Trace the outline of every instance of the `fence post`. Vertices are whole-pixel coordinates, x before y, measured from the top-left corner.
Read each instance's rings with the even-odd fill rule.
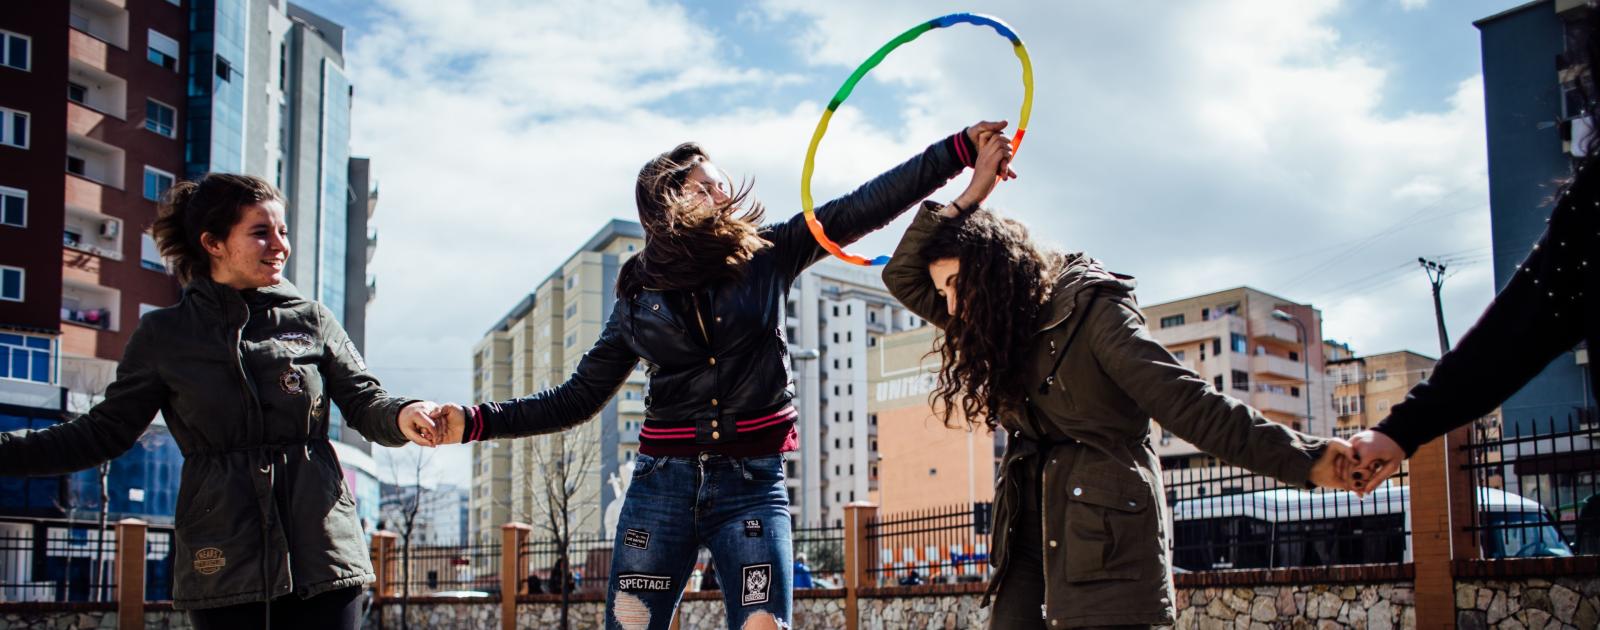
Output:
[[[374,603],[379,604],[394,594],[396,573],[399,567],[391,561],[398,536],[394,532],[382,531],[373,532],[370,552],[372,556],[372,563],[376,576],[376,582],[374,586]]]
[[[877,518],[878,506],[869,502],[853,502],[845,506],[844,559],[845,570],[844,574],[846,591],[845,616],[847,630],[859,630],[861,623],[859,596],[860,590],[869,585],[869,571],[874,568],[877,559],[868,540],[867,525]]]
[[[504,630],[517,630],[517,600],[524,582],[522,573],[521,550],[528,538],[532,528],[528,525],[514,522],[502,525],[501,562],[500,571],[501,617],[500,627]]]
[[[129,518],[119,521],[116,525],[117,547],[116,560],[118,627],[124,629],[141,630],[145,627],[144,612],[145,586],[146,532],[147,525],[143,520]]]
[[[1469,527],[1472,521],[1473,487],[1472,480],[1463,467],[1467,454],[1465,449],[1471,430],[1469,426],[1456,430],[1419,448],[1409,462],[1409,499],[1412,518],[1412,550],[1414,570],[1414,589],[1417,627],[1453,630],[1456,622],[1455,589],[1452,562],[1457,555],[1477,555]]]

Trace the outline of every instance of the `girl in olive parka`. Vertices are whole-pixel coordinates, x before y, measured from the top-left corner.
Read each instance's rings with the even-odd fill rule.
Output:
[[[361,586],[374,580],[361,523],[328,435],[329,403],[338,405],[350,427],[381,446],[432,445],[434,404],[391,397],[380,386],[329,308],[300,296],[282,276],[290,251],[281,195],[268,183],[253,177],[212,173],[199,182],[180,182],[170,190],[154,229],[161,250],[185,288],[179,304],[143,315],[126,348],[103,401],[77,419],[36,431],[0,433],[0,475],[60,475],[92,467],[128,451],[160,412],[184,456],[175,514],[174,607],[189,610],[196,628],[278,627],[357,628],[361,613]]]
[[[1150,440],[1150,420],[1220,459],[1298,486],[1337,486],[1350,462],[1346,443],[1306,435],[1269,420],[1239,401],[1219,393],[1150,337],[1134,298],[1132,278],[1108,272],[1087,256],[1040,251],[1020,223],[976,208],[994,187],[997,178],[976,176],[967,190],[949,206],[928,202],[918,214],[882,274],[888,289],[907,307],[945,331],[937,345],[944,360],[933,398],[947,419],[957,414],[1009,433],[997,482],[990,562],[997,568],[988,593],[995,598],[989,624],[994,628],[1066,628],[1163,625],[1175,623],[1168,527],[1160,464]],[[1009,173],[1009,142],[997,134],[980,147],[977,173]]]

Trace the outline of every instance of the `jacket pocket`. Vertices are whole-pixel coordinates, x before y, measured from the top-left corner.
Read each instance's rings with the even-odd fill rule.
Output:
[[[1089,478],[1072,481],[1068,492],[1065,523],[1064,578],[1071,583],[1099,580],[1136,580],[1144,577],[1145,569],[1156,561],[1163,544],[1156,523],[1156,515],[1150,504],[1151,492],[1141,484],[1118,483],[1108,480]]]

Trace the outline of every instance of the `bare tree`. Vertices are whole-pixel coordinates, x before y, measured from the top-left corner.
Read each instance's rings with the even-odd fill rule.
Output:
[[[400,490],[397,496],[390,502],[385,511],[392,516],[401,538],[401,630],[409,629],[409,606],[412,539],[416,529],[418,516],[421,512],[432,490],[423,486],[423,480],[431,475],[433,450],[409,445],[389,457],[391,474]]]
[[[600,456],[600,441],[595,434],[597,423],[589,423],[573,430],[541,437],[532,450],[532,465],[524,469],[525,481],[534,485],[537,514],[531,519],[535,528],[555,545],[557,558],[551,579],[561,592],[561,629],[566,630],[570,627],[570,579],[573,563],[569,555],[574,531],[591,531],[599,511],[598,502],[585,495],[598,492],[598,468]]]

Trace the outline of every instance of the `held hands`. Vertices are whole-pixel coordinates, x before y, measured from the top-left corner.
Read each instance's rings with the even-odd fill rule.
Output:
[[[959,212],[969,212],[977,208],[989,195],[999,181],[1014,179],[1018,176],[1008,167],[1012,156],[1011,140],[1002,133],[1008,122],[981,122],[970,127],[965,131],[978,149],[978,153],[971,181],[966,189],[951,206],[946,207],[946,215],[953,217]],[[959,206],[959,210],[952,206]]]
[[[1350,443],[1342,439],[1334,438],[1328,442],[1327,446],[1312,467],[1309,480],[1318,487],[1346,490],[1350,489],[1346,482],[1350,473],[1356,466],[1353,449]]]
[[[1368,429],[1353,436],[1348,442],[1336,439],[1332,441],[1312,468],[1310,480],[1317,486],[1354,492],[1363,497],[1383,484],[1386,480],[1397,472],[1406,456],[1403,449],[1385,434]]]
[[[444,444],[458,444],[462,442],[465,429],[465,412],[462,406],[455,404],[441,405],[431,401],[420,401],[409,404],[401,410],[397,422],[402,433],[409,441],[422,447],[431,448]]]

